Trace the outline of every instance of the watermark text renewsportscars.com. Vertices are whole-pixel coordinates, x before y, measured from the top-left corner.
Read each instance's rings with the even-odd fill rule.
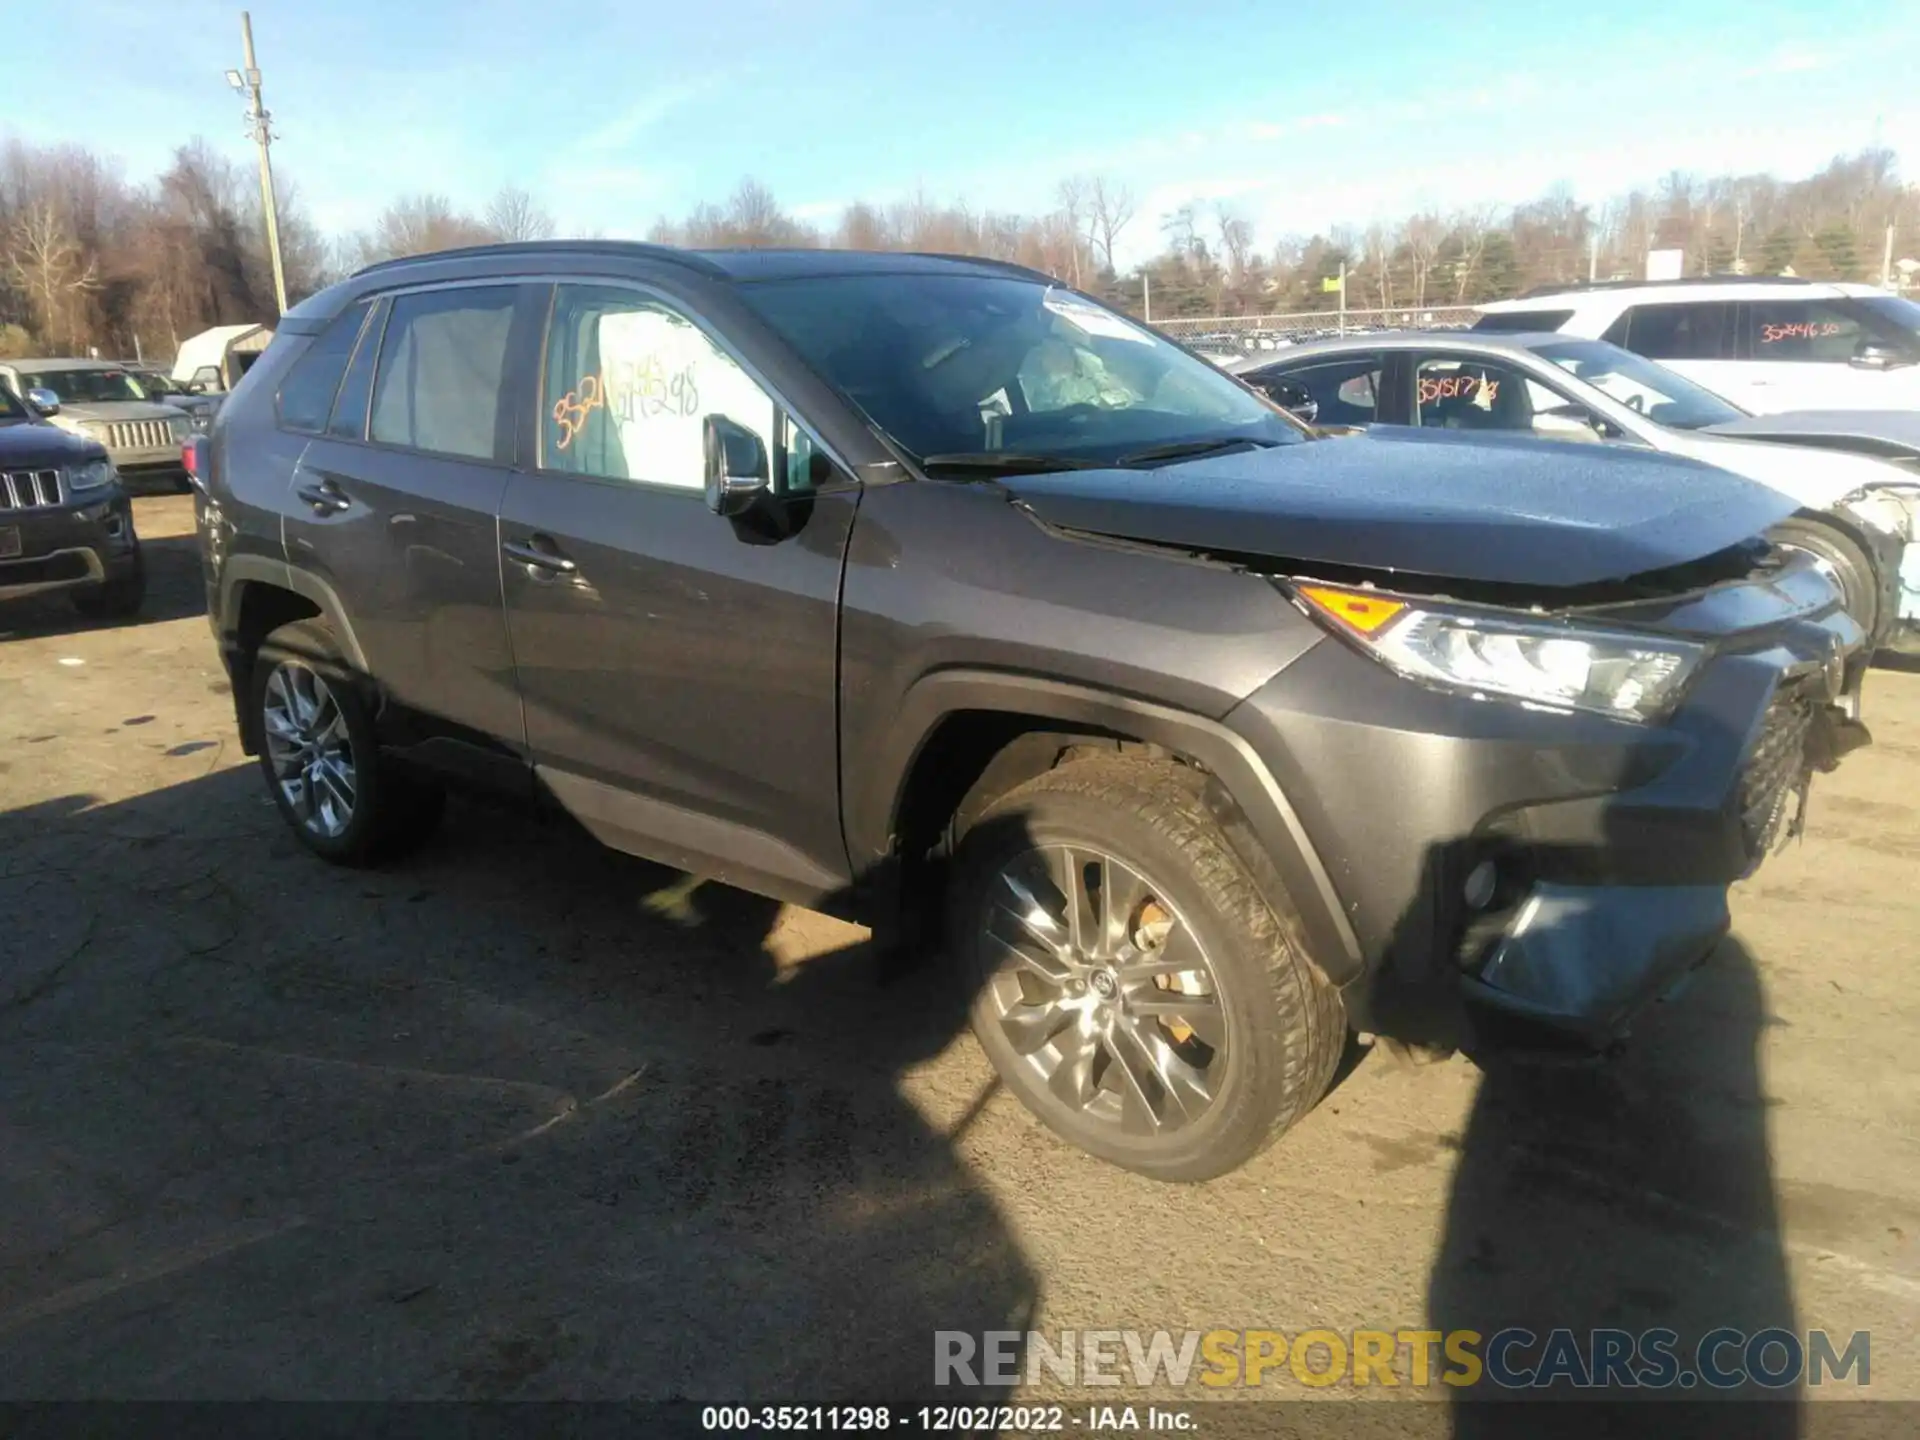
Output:
[[[1511,1390],[1590,1389],[1717,1390],[1844,1384],[1863,1389],[1870,1384],[1870,1332],[1856,1331],[1842,1338],[1824,1331],[1714,1329],[1686,1345],[1675,1330],[1557,1329],[1541,1334],[1514,1326],[1491,1333],[1418,1329],[1286,1332],[1262,1329],[1146,1332],[1133,1330],[934,1332],[934,1379],[936,1386],[1032,1386],[1046,1381],[1075,1386],[1121,1385],[1241,1389],[1274,1386],[1495,1386]]]

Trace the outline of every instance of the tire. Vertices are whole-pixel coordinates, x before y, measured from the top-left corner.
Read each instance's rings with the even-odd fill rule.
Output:
[[[1162,1181],[1198,1182],[1226,1174],[1263,1150],[1314,1107],[1332,1081],[1346,1041],[1340,994],[1308,959],[1293,914],[1278,914],[1265,900],[1206,809],[1196,779],[1176,766],[1105,757],[1067,763],[994,801],[959,841],[948,909],[950,952],[973,991],[974,1030],[1004,1083],[1058,1135],[1103,1160]],[[1048,950],[1072,926],[1061,876],[1100,880],[1081,927],[1110,958],[1081,965]],[[1198,954],[1202,968],[1161,979],[1141,980],[1144,971],[1187,964]],[[1097,1014],[1056,1030],[1062,1015],[1090,1003]],[[1056,985],[1053,975],[1086,974]],[[1044,913],[1035,929],[1033,899]]]
[[[89,618],[124,618],[137,614],[144,604],[146,592],[146,575],[143,555],[136,548],[132,565],[121,575],[109,578],[96,585],[73,592],[71,599],[77,613]]]
[[[379,751],[365,684],[345,663],[333,633],[319,621],[304,620],[276,628],[259,647],[252,668],[251,713],[261,727],[259,763],[270,793],[290,829],[309,850],[331,863],[363,868],[395,858],[425,842],[437,827],[445,802],[444,789],[396,764]],[[299,722],[300,711],[312,715],[308,743],[295,743],[285,721]],[[324,761],[310,772],[294,756],[303,751]]]
[[[1842,591],[1844,607],[1867,635],[1870,648],[1876,641],[1882,621],[1881,593],[1878,570],[1864,548],[1840,528],[1813,518],[1795,516],[1777,525],[1770,535],[1777,545],[1806,553],[1829,567]]]

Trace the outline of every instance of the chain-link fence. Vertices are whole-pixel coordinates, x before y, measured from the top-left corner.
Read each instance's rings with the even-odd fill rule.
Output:
[[[1409,329],[1461,329],[1470,327],[1481,313],[1473,306],[1433,306],[1416,308],[1348,310],[1343,315],[1333,310],[1287,314],[1154,320],[1155,327],[1193,349],[1208,352],[1244,354],[1315,339],[1375,331]]]

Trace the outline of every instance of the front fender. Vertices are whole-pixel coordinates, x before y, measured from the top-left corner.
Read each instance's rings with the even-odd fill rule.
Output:
[[[1272,773],[1245,739],[1220,721],[1096,689],[1014,673],[958,668],[932,672],[910,687],[877,755],[851,775],[846,830],[856,870],[881,867],[890,855],[909,778],[930,737],[948,717],[969,711],[1030,717],[1068,729],[1082,728],[1112,733],[1156,745],[1200,767],[1209,775],[1208,804],[1250,873],[1276,910],[1298,916],[1312,958],[1336,985],[1360,974],[1362,951],[1325,866]]]

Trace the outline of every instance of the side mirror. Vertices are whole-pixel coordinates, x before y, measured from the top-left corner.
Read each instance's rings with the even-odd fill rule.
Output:
[[[1849,362],[1852,367],[1865,370],[1882,371],[1913,363],[1913,360],[1891,347],[1867,341],[1857,347]]]
[[[1268,397],[1302,422],[1310,425],[1314,423],[1318,414],[1318,404],[1309,391],[1299,383],[1283,380],[1270,381],[1261,388]]]
[[[741,515],[770,491],[770,468],[766,446],[758,434],[720,414],[708,414],[703,421],[705,495],[708,506],[715,514],[730,518]]]
[[[61,405],[58,395],[50,389],[36,387],[28,390],[25,397],[28,402],[44,416],[53,416],[59,412]]]

